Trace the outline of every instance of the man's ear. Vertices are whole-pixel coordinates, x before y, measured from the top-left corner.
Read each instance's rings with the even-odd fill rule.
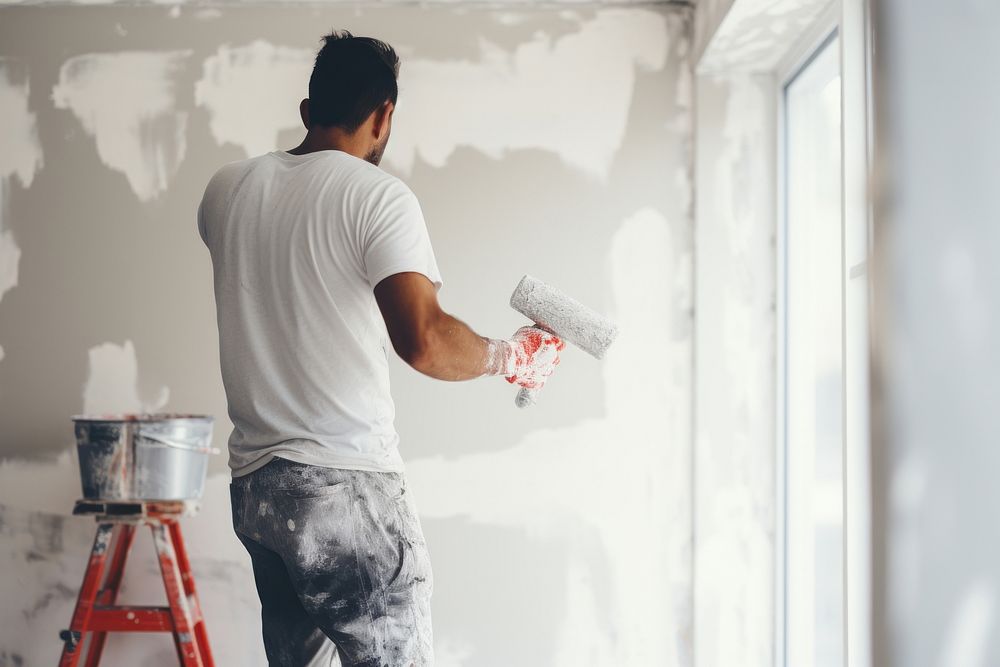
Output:
[[[299,110],[301,119],[307,131],[310,129],[309,114],[309,99],[305,97],[300,103]]]
[[[387,101],[373,111],[373,124],[372,129],[375,140],[380,141],[389,133],[391,118],[394,109],[394,105],[391,101]]]

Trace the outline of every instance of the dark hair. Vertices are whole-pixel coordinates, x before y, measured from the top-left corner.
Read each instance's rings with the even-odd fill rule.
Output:
[[[309,119],[311,125],[339,127],[351,132],[357,129],[372,112],[387,101],[396,103],[398,91],[397,83],[400,61],[393,48],[385,42],[370,37],[356,37],[346,30],[334,31],[323,37],[324,43],[317,55],[309,83]]]

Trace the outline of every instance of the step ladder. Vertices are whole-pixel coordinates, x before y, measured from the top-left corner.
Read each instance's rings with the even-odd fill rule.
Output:
[[[186,550],[178,521],[182,516],[193,514],[198,507],[194,501],[151,502],[147,501],[101,501],[79,500],[72,514],[95,517],[98,527],[69,629],[59,633],[64,644],[59,667],[77,667],[82,657],[84,667],[97,667],[109,632],[172,632],[180,664],[184,667],[214,667],[205,627]],[[126,562],[138,526],[150,526],[168,602],[166,607],[116,605]]]

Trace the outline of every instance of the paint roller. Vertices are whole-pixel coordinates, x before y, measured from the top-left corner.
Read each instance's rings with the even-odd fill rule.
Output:
[[[576,345],[597,359],[601,359],[617,335],[617,326],[609,320],[555,288],[529,275],[525,275],[517,285],[510,299],[510,306],[533,321],[535,326]],[[521,408],[528,407],[536,402],[539,389],[521,388],[515,400],[516,405]]]

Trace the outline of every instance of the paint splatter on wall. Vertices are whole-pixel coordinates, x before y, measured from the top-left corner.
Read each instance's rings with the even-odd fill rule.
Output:
[[[36,172],[42,167],[42,157],[35,114],[28,109],[29,83],[22,69],[16,61],[0,58],[0,118],[4,118],[4,130],[0,135],[0,301],[6,293],[17,285],[21,252],[13,234],[5,220],[9,206],[7,199],[15,177],[22,188],[30,188]],[[4,355],[2,343],[0,339],[0,361]],[[16,81],[15,68],[23,80]]]
[[[149,201],[167,189],[185,156],[188,112],[178,110],[173,77],[189,51],[131,52],[85,54],[72,57],[62,65],[58,82],[52,91],[52,100],[56,108],[70,110],[78,119],[87,133],[94,137],[100,160],[108,167],[125,175],[136,196],[142,201]]]
[[[603,178],[623,138],[637,68],[656,69],[663,67],[667,48],[664,16],[633,10],[607,10],[580,24],[579,30],[554,38],[542,31],[510,52],[486,40],[480,40],[478,58],[457,60],[406,58],[399,77],[402,101],[386,161],[404,174],[411,172],[417,156],[433,167],[442,167],[459,146],[470,146],[496,159],[515,149],[544,149],[559,155],[567,164]],[[303,97],[315,52],[277,46],[262,39],[241,47],[223,46],[203,63],[203,75],[194,88],[196,103],[209,109],[214,140],[241,146],[248,156],[276,149],[279,131],[301,127],[298,111],[286,101]],[[465,92],[448,100],[449,122],[441,122],[443,89]]]
[[[554,152],[568,165],[604,179],[624,137],[637,69],[662,69],[667,53],[666,25],[662,15],[632,10],[605,10],[592,19],[580,22],[579,29],[556,38],[541,31],[512,51],[481,39],[476,59],[446,60],[411,59],[401,70],[400,88],[405,97],[387,160],[403,173],[410,173],[417,156],[431,166],[442,167],[458,147],[470,146],[497,160],[513,149],[540,149]],[[440,122],[442,90],[459,90],[465,93],[448,99],[448,123]]]
[[[161,387],[156,398],[150,401],[143,401],[138,394],[138,365],[135,348],[132,341],[128,340],[121,346],[114,343],[107,343],[91,348],[88,353],[90,371],[83,393],[83,414],[93,415],[123,413],[157,412],[166,405],[169,399],[169,388]]]
[[[248,157],[277,149],[279,131],[301,128],[297,101],[308,96],[308,81],[315,52],[305,49],[283,47],[258,39],[247,45],[234,47],[224,45],[204,62],[202,78],[195,84],[195,102],[210,111],[212,136],[220,144],[231,143],[241,147]]]

